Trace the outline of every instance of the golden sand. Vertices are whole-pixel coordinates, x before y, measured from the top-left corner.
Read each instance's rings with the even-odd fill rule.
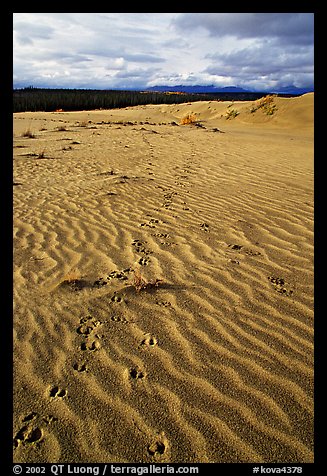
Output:
[[[250,112],[257,102],[204,102],[174,105],[151,105],[102,111],[14,113],[14,462],[176,462],[313,462],[313,93],[295,98],[276,98],[273,114],[269,115],[261,108]],[[179,125],[187,114],[196,115],[198,124]],[[226,119],[232,109],[239,114]]]

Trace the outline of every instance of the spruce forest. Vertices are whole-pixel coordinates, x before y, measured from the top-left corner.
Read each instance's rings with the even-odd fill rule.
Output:
[[[121,108],[149,104],[170,104],[200,101],[221,100],[225,101],[238,100],[242,101],[247,100],[252,101],[258,99],[264,95],[264,93],[189,93],[145,91],[115,90],[66,89],[46,89],[40,88],[28,87],[23,89],[15,89],[13,92],[13,112],[40,111],[52,111],[61,110],[72,111]]]

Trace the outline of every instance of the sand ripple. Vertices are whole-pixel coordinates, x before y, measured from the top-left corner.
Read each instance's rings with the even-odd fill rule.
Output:
[[[76,113],[65,114],[67,131],[55,132],[51,113],[35,113],[35,120],[49,125],[34,142],[16,136],[16,143],[24,143],[26,149],[15,149],[15,180],[19,183],[14,192],[14,345],[15,378],[14,395],[14,460],[20,462],[313,462],[313,151],[308,131],[303,136],[291,128],[288,133],[239,125],[221,134],[210,130],[208,124],[215,117],[211,111],[205,128],[179,127],[159,123],[174,115],[173,105],[166,110],[148,106],[144,113],[154,115],[151,124],[118,125],[97,120],[96,112],[89,114],[97,129],[76,127]],[[147,280],[163,279],[158,285],[137,292],[133,285],[135,269]],[[26,154],[47,147],[45,160]],[[62,150],[75,139],[76,144]]]

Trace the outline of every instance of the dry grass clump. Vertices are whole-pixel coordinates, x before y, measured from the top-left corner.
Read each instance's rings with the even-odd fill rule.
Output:
[[[36,138],[36,135],[29,129],[27,129],[27,130],[23,132],[22,137],[31,138]]]
[[[181,125],[194,124],[197,122],[197,118],[195,114],[188,114],[182,118],[180,122]]]
[[[80,289],[84,287],[85,287],[85,282],[83,279],[83,277],[80,272],[76,270],[73,270],[65,274],[58,284],[60,286],[68,286],[75,289]]]
[[[88,121],[84,120],[82,121],[80,121],[77,125],[80,127],[84,127],[85,129],[88,125]]]
[[[274,104],[274,99],[277,95],[267,95],[259,100],[256,105],[251,108],[250,112],[253,113],[260,109],[266,114],[268,115],[272,115],[277,109],[275,102]]]

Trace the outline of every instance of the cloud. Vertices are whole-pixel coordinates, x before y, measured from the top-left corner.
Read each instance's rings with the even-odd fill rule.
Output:
[[[262,87],[266,81],[267,87],[279,80],[313,85],[313,14],[289,13],[146,13],[14,13],[14,85],[30,85],[46,87],[62,87],[123,88],[144,87],[163,84],[214,84],[218,86],[239,85],[246,87]]]
[[[273,83],[277,86],[282,86],[287,81],[302,87],[311,87],[313,83],[314,70],[313,59],[313,47],[300,47],[282,48],[277,42],[265,40],[266,41],[238,50],[225,53],[220,53],[208,54],[206,57],[212,61],[204,71],[212,75],[228,76],[239,85],[251,84],[252,85],[265,81],[269,84]]]
[[[51,38],[55,30],[50,26],[36,24],[31,24],[27,22],[22,22],[15,23],[14,28],[14,34],[18,43],[22,45],[29,44],[33,45],[33,39],[47,39]]]
[[[298,44],[307,44],[311,43],[313,39],[314,23],[314,15],[310,13],[184,13],[177,17],[173,22],[174,26],[184,31],[192,31],[197,28],[205,29],[212,36],[218,37],[227,36],[234,36],[238,38],[278,38],[282,42],[286,41]]]
[[[165,62],[165,59],[161,57],[155,55],[149,54],[130,54],[124,53],[123,56],[125,60],[133,62],[150,63],[160,63]]]
[[[212,65],[208,66],[207,71],[213,72],[218,69],[230,72],[231,70],[236,71],[236,67],[241,71],[245,71],[252,74],[267,73],[290,71],[306,70],[313,71],[313,52],[311,48],[304,51],[289,52],[283,49],[265,45],[254,45],[254,46],[227,53],[218,53],[206,56],[215,62]]]

